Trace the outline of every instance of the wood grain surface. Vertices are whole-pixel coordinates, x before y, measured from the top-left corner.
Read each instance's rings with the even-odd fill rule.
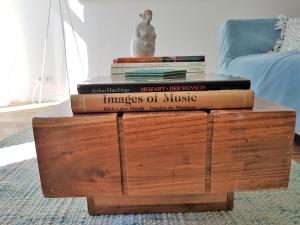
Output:
[[[33,122],[35,141],[43,194],[47,197],[62,197],[85,196],[110,195],[122,195],[121,184],[120,165],[119,148],[117,126],[117,118],[116,114],[107,114],[105,115],[91,115],[76,117],[54,118],[35,118]]]
[[[207,127],[207,113],[199,111],[197,112],[173,112],[141,113],[128,113],[123,115],[124,131],[124,140],[126,167],[128,187],[128,195],[148,195],[181,194],[197,194],[205,192],[205,167],[206,149]]]
[[[87,199],[89,212],[91,215],[112,214],[150,213],[173,212],[183,212],[216,211],[222,211],[231,210],[233,206],[234,194],[232,193],[218,193],[210,194],[204,193],[206,194],[188,195],[175,195],[153,196],[134,196],[112,197],[101,197],[89,198]]]
[[[280,111],[280,107],[274,108],[271,112],[270,107],[265,111],[260,108],[259,112],[243,110],[244,111],[232,110],[234,111],[226,110],[212,111],[213,119],[212,163],[211,176],[211,192],[218,192],[241,191],[287,187],[289,178],[291,155],[293,144],[295,117],[295,113],[291,110],[287,111],[286,110]]]
[[[41,181],[43,192],[46,197],[64,197],[83,196],[88,197],[88,206],[90,215],[106,214],[205,211],[230,210],[233,206],[233,192],[287,187],[288,183],[294,135],[295,112],[290,109],[263,100],[255,99],[254,109],[214,110],[207,113],[203,111],[175,112],[160,112],[109,114],[90,114],[72,115],[69,102],[60,106],[56,112],[46,116],[34,118],[33,124]]]

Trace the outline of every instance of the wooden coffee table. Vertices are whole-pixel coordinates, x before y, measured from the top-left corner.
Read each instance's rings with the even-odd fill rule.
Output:
[[[58,106],[56,111],[47,116],[33,118],[33,125],[42,189],[45,197],[87,197],[88,207],[90,215],[110,214],[173,212],[230,210],[233,206],[234,192],[279,188],[286,188],[288,185],[294,134],[295,114],[293,110],[261,100],[256,99],[254,108],[241,110],[184,111],[168,112],[85,114],[72,115],[70,103],[66,102]]]

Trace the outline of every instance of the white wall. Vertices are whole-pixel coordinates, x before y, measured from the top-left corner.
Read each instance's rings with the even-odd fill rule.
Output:
[[[152,23],[156,30],[157,35],[156,48],[156,55],[184,55],[205,54],[209,73],[217,70],[217,47],[218,32],[222,23],[228,19],[247,18],[260,18],[275,17],[281,13],[292,17],[300,16],[300,0],[294,0],[189,0],[113,0],[109,1],[101,0],[69,0],[71,16],[75,30],[83,65],[82,69],[78,58],[74,40],[66,10],[64,10],[66,21],[65,27],[66,31],[69,74],[72,90],[75,90],[76,83],[89,77],[100,75],[109,75],[110,65],[113,58],[130,55],[130,42],[134,26],[140,21],[139,13],[148,8],[153,10],[153,19]],[[21,0],[12,0],[17,11],[17,17],[21,24],[24,36],[23,40],[27,50],[13,65],[17,66],[23,64],[27,67],[19,74],[15,74],[15,79],[26,77],[25,87],[14,90],[12,97],[17,99],[30,97],[35,83],[40,73],[43,48],[43,38],[45,32],[47,9],[48,5],[37,0],[29,0],[25,2]],[[52,29],[51,36],[54,37],[52,41],[52,52],[50,56],[55,59],[49,60],[47,72],[50,77],[50,81],[46,83],[47,88],[43,99],[55,99],[65,94],[65,79],[61,30],[59,26],[59,18],[57,13],[53,23],[57,27]],[[53,11],[58,12],[57,5]]]
[[[0,25],[1,29],[0,42],[0,105],[8,104],[10,100],[25,101],[31,101],[33,90],[41,74],[44,43],[44,39],[46,34],[46,28],[49,2],[33,0],[4,0],[0,8]],[[50,82],[46,82],[44,86],[43,98],[49,100],[54,100],[61,99],[66,93],[64,72],[62,69],[63,59],[62,40],[60,23],[57,7],[57,0],[53,0],[52,9],[52,14],[50,18],[50,25],[47,58],[45,65],[45,74],[50,77]],[[38,93],[36,93],[35,101],[38,99]]]

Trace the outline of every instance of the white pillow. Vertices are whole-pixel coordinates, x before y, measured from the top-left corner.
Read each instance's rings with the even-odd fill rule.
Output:
[[[280,49],[279,52],[284,52],[296,50],[300,50],[300,18],[289,18],[287,24],[284,35],[284,38]]]
[[[276,41],[276,44],[273,50],[273,52],[284,52],[296,50],[300,50],[300,18],[289,18],[283,15],[279,15],[278,17],[278,21],[275,26],[275,29],[280,30],[281,30],[281,34],[280,38]]]

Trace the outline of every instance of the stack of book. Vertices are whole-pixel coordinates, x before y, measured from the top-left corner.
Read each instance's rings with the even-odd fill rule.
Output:
[[[71,95],[71,104],[73,113],[113,112],[154,111],[189,110],[210,109],[223,109],[246,108],[252,108],[254,104],[254,93],[250,88],[250,80],[232,76],[213,74],[204,74],[198,75],[187,75],[183,78],[165,79],[160,79],[156,80],[152,78],[136,79],[127,80],[124,75],[120,75],[99,77],[78,85],[78,95]]]
[[[201,74],[205,72],[206,65],[205,60],[205,56],[176,56],[174,57],[138,57],[120,58],[114,59],[111,68],[111,75],[123,75],[127,72],[132,72],[138,70],[153,70],[159,69],[182,70],[186,70],[188,75],[194,75]]]

